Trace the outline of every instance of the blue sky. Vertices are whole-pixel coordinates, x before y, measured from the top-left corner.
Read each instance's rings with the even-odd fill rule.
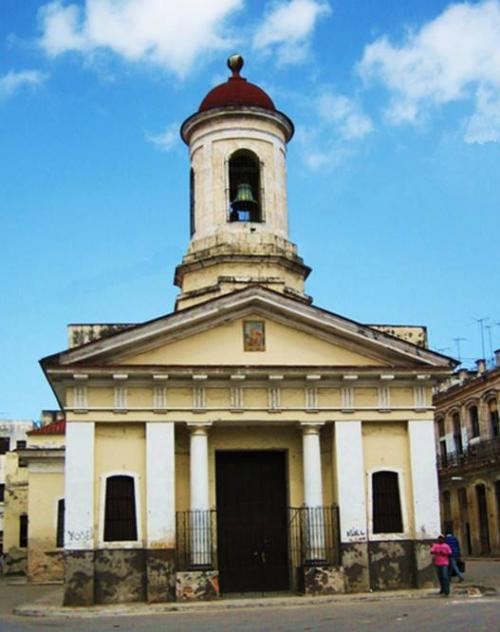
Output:
[[[240,0],[79,0],[62,2],[3,0],[0,5],[0,199],[1,262],[0,417],[38,417],[40,410],[56,404],[36,361],[65,347],[67,322],[140,322],[171,311],[177,291],[172,284],[174,269],[188,245],[188,157],[177,131],[181,122],[196,110],[206,92],[229,75],[225,63],[228,54],[239,51],[245,58],[244,76],[268,90],[278,107],[294,120],[297,134],[288,147],[288,188],[291,234],[307,264],[314,268],[306,288],[319,306],[366,323],[411,323],[428,325],[431,347],[456,356],[458,337],[466,366],[483,355],[477,318],[485,318],[485,354],[500,346],[500,307],[498,249],[500,194],[500,0],[451,4],[437,0],[386,0],[374,3],[358,0],[279,0],[275,2]]]

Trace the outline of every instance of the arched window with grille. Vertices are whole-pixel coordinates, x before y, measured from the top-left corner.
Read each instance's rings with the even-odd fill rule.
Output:
[[[103,539],[105,542],[124,541],[137,541],[137,523],[135,489],[135,481],[133,476],[125,475],[113,475],[106,478],[104,521],[104,534]]]
[[[230,206],[228,218],[230,222],[262,222],[263,218],[261,192],[260,163],[258,156],[248,150],[239,150],[233,153],[229,160],[229,200]]]
[[[386,533],[403,533],[403,524],[400,493],[399,486],[399,476],[397,472],[389,471],[379,471],[372,474],[372,508],[373,534]]]
[[[499,436],[500,432],[499,415],[497,402],[496,398],[492,398],[487,401],[490,424],[491,435],[493,438]]]

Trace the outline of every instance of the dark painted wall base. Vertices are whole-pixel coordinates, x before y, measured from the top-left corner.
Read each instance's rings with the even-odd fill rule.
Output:
[[[66,606],[86,606],[94,604],[94,551],[65,551],[64,568],[65,579],[63,605]]]
[[[436,586],[437,584],[436,576],[432,561],[432,557],[430,554],[430,547],[436,541],[434,540],[413,541],[414,548],[415,570],[415,585],[419,588],[431,588]]]
[[[175,581],[176,577],[175,570],[175,549],[156,549],[146,551],[147,579],[147,601],[151,603],[173,601],[175,600]]]
[[[192,570],[190,571],[178,572],[176,575],[176,597],[178,601],[204,601],[216,599],[220,597],[219,582],[219,574],[218,570]]]
[[[413,541],[392,541],[384,541],[370,542],[368,546],[369,553],[370,583],[370,588],[375,591],[382,590],[394,590],[415,587],[414,572],[415,565]]]
[[[95,584],[95,603],[99,604],[120,603],[140,601],[146,601],[146,552],[142,549],[107,549],[105,550],[97,550],[95,556],[94,574]]]
[[[310,595],[327,595],[345,593],[345,582],[344,571],[342,567],[327,565],[322,566],[304,566],[301,570],[303,577],[301,584],[304,586],[304,593]]]
[[[360,542],[356,543],[341,543],[341,560],[345,575],[346,592],[367,592],[370,588],[368,550],[368,544],[365,542]]]

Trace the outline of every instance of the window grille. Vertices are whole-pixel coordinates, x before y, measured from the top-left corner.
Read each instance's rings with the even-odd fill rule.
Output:
[[[373,514],[373,533],[399,533],[403,532],[401,504],[399,489],[398,473],[387,471],[381,471],[372,474],[372,492]]]
[[[106,483],[105,512],[104,537],[104,541],[108,542],[117,541],[133,541],[137,540],[137,523],[135,501],[135,495],[134,480],[133,476],[119,475],[108,477]]]

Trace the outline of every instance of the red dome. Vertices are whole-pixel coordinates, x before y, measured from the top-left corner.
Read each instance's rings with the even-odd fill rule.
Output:
[[[199,112],[226,106],[250,106],[259,107],[271,110],[275,110],[274,104],[270,97],[260,88],[240,76],[239,72],[243,64],[243,59],[238,55],[234,55],[228,59],[228,65],[234,74],[226,83],[218,85],[209,92],[203,100],[199,108]]]

